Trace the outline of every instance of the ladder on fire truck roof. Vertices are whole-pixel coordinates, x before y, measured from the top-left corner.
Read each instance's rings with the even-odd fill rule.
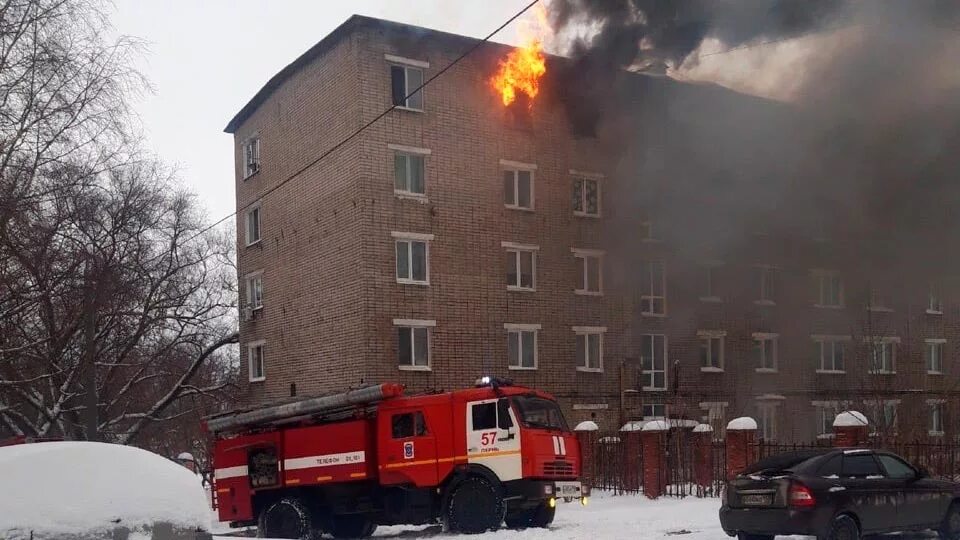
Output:
[[[316,397],[243,411],[231,412],[213,416],[206,420],[207,429],[212,433],[232,432],[254,427],[291,421],[324,413],[331,413],[363,405],[367,405],[403,395],[404,387],[394,382],[363,387],[339,393]]]

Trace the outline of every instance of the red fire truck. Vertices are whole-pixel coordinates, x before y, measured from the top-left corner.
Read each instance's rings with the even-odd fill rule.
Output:
[[[287,538],[311,538],[326,532],[338,538],[359,538],[371,535],[378,524],[428,524],[440,521],[451,531],[475,533],[497,528],[505,521],[508,527],[544,527],[553,521],[557,499],[586,502],[589,490],[579,482],[580,452],[578,441],[569,429],[554,398],[543,392],[484,377],[473,388],[450,392],[406,396],[400,384],[385,384],[209,418],[206,427],[214,436],[214,480],[220,519],[236,526],[257,525],[261,536]]]

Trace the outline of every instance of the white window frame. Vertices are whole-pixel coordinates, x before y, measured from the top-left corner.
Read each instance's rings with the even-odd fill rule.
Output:
[[[756,276],[759,280],[759,298],[753,302],[758,305],[765,305],[772,306],[776,305],[774,298],[776,287],[774,280],[776,275],[776,267],[768,265],[755,265]]]
[[[406,198],[427,201],[426,157],[433,153],[430,149],[397,144],[388,144],[387,146],[394,160],[396,160],[396,156],[402,155],[407,157],[406,163],[407,185],[407,189],[396,189],[395,166],[394,167],[394,182],[393,180],[394,194],[399,198]],[[410,176],[411,170],[409,157],[421,157],[424,161],[423,180],[424,193],[413,192],[409,190],[410,184]]]
[[[662,392],[667,390],[669,386],[669,373],[668,340],[667,335],[663,334],[643,334],[641,337],[641,362],[642,390],[647,391]],[[655,363],[656,353],[656,342],[658,337],[662,340],[662,347],[663,369],[656,369]],[[663,386],[659,387],[646,383],[655,381],[656,374],[662,372],[663,374]],[[645,369],[643,360],[648,353],[651,359],[651,369]],[[643,342],[645,338],[650,338],[650,344],[651,350],[645,351]]]
[[[396,282],[400,284],[430,286],[430,252],[431,244],[435,237],[433,234],[427,234],[391,231],[391,236],[394,240],[393,245],[394,269],[393,271]],[[425,244],[424,254],[425,260],[425,279],[421,280],[413,279],[413,257],[412,242],[421,242]],[[409,278],[401,278],[397,273],[397,244],[401,242],[407,242],[408,269],[407,267]]]
[[[852,342],[852,337],[847,335],[812,335],[811,340],[818,344],[819,355],[818,362],[818,366],[815,370],[817,374],[833,374],[840,375],[845,374],[848,361],[848,352],[845,345],[843,349],[843,359],[844,369],[836,369],[835,355],[837,343],[847,343]],[[831,344],[830,368],[826,368],[825,359],[825,344]]]
[[[944,361],[943,357],[946,339],[940,338],[929,338],[924,340],[925,347],[924,354],[924,361],[926,369],[926,373],[929,375],[943,375]],[[937,349],[939,357],[938,359],[939,365],[939,369],[932,369],[931,361],[932,359],[931,351],[934,347]]]
[[[926,311],[927,314],[936,315],[943,315],[943,302],[936,287],[931,286],[928,295],[928,305]]]
[[[946,399],[928,399],[926,402],[930,411],[929,421],[930,428],[928,432],[929,435],[935,437],[943,436],[945,434],[944,427],[945,426],[944,419],[944,407],[946,403]]]
[[[601,250],[574,248],[570,248],[577,262],[578,268],[580,275],[579,283],[574,293],[578,295],[591,296],[602,296],[604,289],[604,265],[605,251]],[[595,258],[598,260],[597,271],[598,271],[597,282],[598,290],[594,291],[581,288],[581,286],[589,286],[588,266],[587,261],[591,258]]]
[[[505,172],[513,172],[513,203],[511,204],[504,202],[504,207],[508,209],[531,212],[535,211],[536,206],[535,199],[536,188],[535,190],[537,165],[509,160],[500,159],[501,183]],[[529,172],[530,176],[530,180],[529,207],[519,206],[519,171]]]
[[[724,263],[712,261],[700,264],[701,269],[705,272],[706,290],[704,291],[706,295],[700,296],[699,299],[701,302],[716,303],[721,303],[723,298],[716,293],[715,273]]]
[[[509,370],[524,371],[533,371],[538,369],[539,364],[538,353],[540,324],[527,324],[505,323],[504,328],[507,332],[507,338],[508,342],[507,349],[507,364]],[[513,337],[514,334],[518,335],[519,342],[518,343],[519,347],[518,352],[519,356],[518,360],[522,363],[523,352],[522,348],[523,344],[523,333],[533,333],[533,366],[514,365],[510,363],[509,352],[509,342]]]
[[[585,183],[581,190],[581,198],[580,202],[583,209],[579,211],[574,209],[572,214],[579,217],[598,218],[602,217],[602,181],[604,178],[603,174],[584,172],[571,169],[569,172],[573,179],[573,188],[577,182]],[[597,200],[597,211],[594,213],[587,211],[586,182],[592,182],[596,184]]]
[[[775,333],[763,333],[757,332],[752,335],[754,343],[754,349],[759,348],[759,354],[761,358],[761,363],[766,365],[766,349],[764,345],[765,342],[771,342],[772,367],[768,367],[761,365],[755,368],[755,372],[760,373],[776,373],[779,371],[778,354],[778,348],[779,334]]]
[[[714,340],[719,339],[719,366],[706,366],[702,365],[702,360],[698,356],[700,366],[700,371],[706,373],[719,373],[724,372],[725,362],[725,343],[726,331],[718,330],[701,330],[697,332],[698,342],[698,355],[702,351],[705,341],[707,345],[707,352],[708,358],[713,359],[713,354]]]
[[[245,275],[244,279],[245,287],[246,307],[250,308],[253,312],[263,308],[263,270],[259,270]],[[260,295],[259,302],[255,303],[254,292],[256,291],[255,282],[259,282],[259,291]]]
[[[864,399],[863,403],[873,416],[871,418],[874,422],[870,425],[874,428],[879,428],[881,418],[886,422],[886,411],[890,407],[893,411],[893,416],[891,424],[885,427],[895,432],[897,428],[897,421],[899,413],[897,409],[901,402],[899,399],[888,399],[882,400],[868,399]]]
[[[604,370],[604,335],[607,331],[607,327],[587,326],[574,326],[572,329],[578,339],[581,335],[585,336],[585,357],[587,361],[587,366],[576,365],[576,370],[582,372],[602,373]],[[591,366],[590,349],[589,344],[590,336],[597,336],[598,342],[599,358],[596,366]]]
[[[640,241],[643,243],[657,243],[661,240],[657,239],[655,225],[653,220],[648,218],[642,221],[640,225],[641,225]]]
[[[667,267],[666,262],[661,260],[653,261],[641,261],[640,265],[651,265],[651,268],[646,269],[650,277],[650,283],[641,283],[640,298],[641,316],[648,317],[666,317],[667,313],[667,281],[666,277],[667,271]],[[655,263],[660,265],[661,282],[660,284],[661,294],[657,295],[653,294],[655,289],[654,284],[652,267]],[[652,308],[658,298],[661,302],[663,307],[663,312],[656,312],[644,308],[645,301]],[[645,288],[649,286],[649,294],[645,294]],[[643,272],[641,269],[641,277]]]
[[[244,223],[246,247],[249,247],[258,244],[262,241],[262,201],[257,201],[250,206],[246,211],[244,217]],[[256,212],[256,220],[258,236],[256,239],[251,239],[251,216]]]
[[[535,292],[537,283],[537,264],[538,254],[540,247],[536,245],[522,244],[504,241],[500,244],[507,254],[513,254],[515,263],[517,266],[517,283],[508,283],[506,288],[508,291],[527,292]],[[531,254],[532,283],[530,287],[521,286],[520,259],[522,254]]]
[[[897,372],[897,346],[900,342],[900,337],[879,337],[875,338],[865,338],[864,341],[870,349],[868,352],[868,372],[872,375],[895,375]],[[882,356],[887,357],[886,351],[889,350],[889,369],[875,369],[873,360],[874,348],[878,345],[882,346]]]
[[[247,343],[248,376],[249,382],[260,382],[265,381],[266,377],[265,370],[265,340],[257,340],[252,342]],[[253,350],[260,348],[260,375],[255,377],[253,368],[254,364]]]
[[[845,298],[844,284],[839,272],[832,270],[813,270],[813,277],[817,280],[818,292],[818,297],[814,306],[818,308],[835,309],[842,309],[845,305]],[[838,304],[827,304],[825,301],[829,300],[825,284],[830,282],[825,280],[836,279]]]
[[[258,173],[262,169],[261,154],[261,138],[259,133],[255,133],[243,140],[242,147],[242,161],[243,179],[246,180]],[[253,151],[254,156],[251,156],[251,142],[254,146]],[[255,165],[255,169],[251,169],[251,165]]]
[[[641,407],[642,420],[646,421],[659,420],[666,420],[668,417],[668,408],[667,404],[661,403],[643,403]],[[656,408],[662,408],[663,415],[656,415]],[[651,406],[650,412],[655,413],[650,415],[646,415],[646,408]]]
[[[404,68],[404,105],[394,105],[394,108],[409,111],[421,113],[425,111],[425,105],[426,71],[430,66],[429,62],[406,58],[390,54],[385,54],[384,58],[390,66],[396,66]],[[409,99],[411,91],[409,80],[409,70],[417,70],[421,72],[421,87],[419,91],[420,95],[421,107],[419,108],[409,106]],[[391,75],[391,102],[393,104],[392,87],[392,72]]]
[[[777,429],[779,410],[785,398],[777,395],[765,395],[757,398],[756,400],[758,431],[758,438],[768,441],[773,441],[777,440]]]
[[[717,440],[721,440],[725,438],[726,424],[726,414],[729,402],[699,402],[698,407],[707,414],[704,415],[705,420],[703,423],[710,425],[713,430],[713,439]]]
[[[412,331],[415,329],[425,329],[427,340],[427,366],[413,364],[409,365],[399,363],[399,336],[395,331],[398,341],[398,349],[397,366],[400,371],[432,371],[432,363],[433,359],[432,350],[432,329],[436,327],[436,320],[408,319],[393,319],[393,325],[396,330],[403,328],[411,329],[411,361],[415,362],[416,354],[416,341]]]

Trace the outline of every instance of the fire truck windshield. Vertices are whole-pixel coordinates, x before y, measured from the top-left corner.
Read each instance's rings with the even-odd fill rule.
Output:
[[[519,414],[521,423],[527,428],[553,429],[565,431],[569,431],[560,407],[554,401],[534,396],[514,396],[513,402]]]

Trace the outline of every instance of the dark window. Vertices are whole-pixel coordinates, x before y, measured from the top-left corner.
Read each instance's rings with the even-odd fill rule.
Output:
[[[842,476],[847,477],[851,477],[864,478],[870,476],[882,476],[882,472],[878,464],[872,454],[848,454],[844,456],[842,468]]]
[[[818,470],[818,474],[825,477],[834,476],[840,476],[843,455],[836,455],[822,464]]]
[[[391,74],[392,100],[394,105],[401,106],[405,105],[406,92],[405,69],[401,66],[393,65],[391,68]]]
[[[427,434],[425,419],[422,412],[397,414],[392,417],[392,438],[397,439],[406,438],[416,436],[423,436]]]
[[[887,455],[879,455],[878,458],[886,471],[889,478],[900,479],[908,479],[913,478],[917,475],[913,468],[901,460],[893,456]]]
[[[391,65],[391,90],[393,105],[418,110],[423,110],[423,94],[420,88],[423,84],[424,78],[423,70],[417,67],[407,66]]]
[[[473,431],[497,429],[497,406],[495,401],[488,403],[480,404],[472,406]]]

